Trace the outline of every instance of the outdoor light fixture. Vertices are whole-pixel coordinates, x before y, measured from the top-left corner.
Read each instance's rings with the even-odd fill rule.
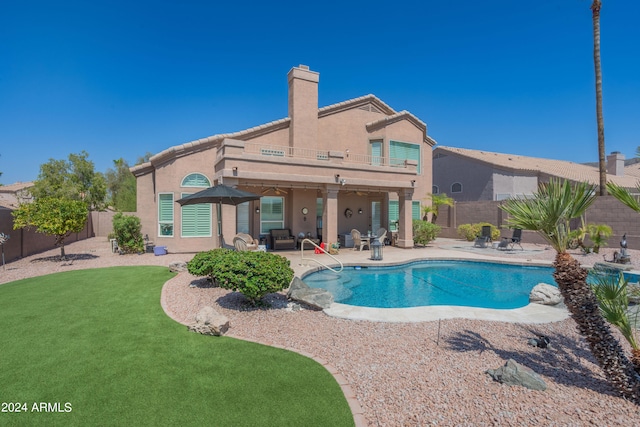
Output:
[[[416,180],[411,180],[411,186],[414,187],[415,187]]]
[[[335,174],[334,176],[337,183],[339,181],[340,177],[340,175],[339,174]]]
[[[255,213],[258,214],[260,213],[260,207],[256,207],[255,209]]]
[[[371,253],[371,260],[375,260],[378,261],[383,259],[383,249],[384,245],[377,239],[373,239],[373,240],[370,245]]]
[[[362,214],[363,212],[362,208],[359,208],[358,210],[358,214]]]
[[[235,176],[239,175],[238,174],[238,167],[233,167],[232,169],[234,177]]]
[[[340,179],[340,183],[343,187],[346,183],[346,179],[342,178],[344,179]]]

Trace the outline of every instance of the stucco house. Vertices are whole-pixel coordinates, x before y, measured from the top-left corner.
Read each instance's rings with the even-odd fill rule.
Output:
[[[536,192],[540,183],[548,182],[553,176],[575,182],[586,182],[599,185],[599,171],[597,166],[581,164],[565,161],[451,147],[439,146],[433,150],[433,193],[445,193],[456,201],[502,200],[516,196],[530,195]],[[638,165],[625,167],[625,156],[618,152],[613,152],[607,159],[607,180],[626,188],[635,188],[639,178]]]
[[[369,95],[318,108],[319,74],[300,64],[288,72],[288,117],[238,132],[215,135],[169,148],[151,157],[149,162],[130,168],[137,180],[137,204],[144,231],[156,245],[163,245],[176,252],[206,250],[221,246],[223,239],[228,244],[237,232],[249,233],[255,238],[266,237],[272,229],[288,229],[296,236],[302,233],[321,238],[326,243],[335,242],[355,228],[363,232],[383,227],[392,232],[399,247],[413,247],[411,219],[420,217],[420,204],[432,187],[432,148],[436,143],[427,133],[427,125],[408,111],[396,111],[373,95]],[[207,204],[181,207],[175,200],[220,183],[261,195],[261,200],[236,206]]]

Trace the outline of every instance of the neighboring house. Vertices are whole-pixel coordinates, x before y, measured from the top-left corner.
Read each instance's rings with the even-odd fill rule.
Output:
[[[33,182],[19,182],[13,184],[0,186],[0,207],[2,207],[11,210],[17,209],[20,203],[31,201],[32,198],[28,190],[29,188],[33,187]]]
[[[295,235],[302,234],[321,237],[324,242],[337,242],[353,228],[365,231],[384,227],[394,233],[399,247],[413,247],[411,221],[420,216],[420,203],[432,187],[431,151],[436,142],[427,135],[427,125],[407,111],[397,112],[372,94],[318,109],[318,73],[301,64],[288,72],[288,117],[235,133],[216,135],[169,148],[152,157],[149,162],[130,168],[137,179],[137,204],[144,234],[148,234],[155,244],[167,246],[170,251],[199,251],[219,247],[223,238],[228,245],[237,232],[246,232],[256,238],[268,236],[270,229],[288,228]],[[261,195],[261,200],[237,206],[207,204],[181,207],[175,201],[219,182]]]
[[[439,146],[433,150],[433,193],[445,193],[456,201],[500,200],[515,196],[530,195],[536,192],[540,183],[548,182],[550,178],[555,177],[576,182],[586,182],[599,185],[599,172],[597,166],[593,166],[558,160],[538,158],[443,146]],[[624,156],[617,151],[607,157],[608,172],[607,181],[614,182],[626,188],[635,188],[640,175],[639,164],[624,167]]]

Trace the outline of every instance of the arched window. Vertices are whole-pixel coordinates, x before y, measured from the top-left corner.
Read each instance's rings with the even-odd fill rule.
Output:
[[[462,191],[462,184],[458,182],[451,184],[451,192],[454,193],[461,193]]]
[[[439,187],[434,185],[433,187],[432,185],[432,194],[439,194]]]
[[[209,179],[205,175],[198,173],[191,173],[182,180],[181,187],[199,187],[206,188],[211,186]]]
[[[204,204],[189,205],[181,207],[181,237],[211,237],[212,233],[212,205],[209,203],[202,203]],[[182,180],[181,187],[188,187],[207,188],[211,186],[209,179],[205,175],[198,173],[191,173]],[[184,197],[190,194],[185,192],[180,196]]]

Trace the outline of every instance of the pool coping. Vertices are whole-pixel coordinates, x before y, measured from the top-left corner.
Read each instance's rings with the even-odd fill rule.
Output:
[[[553,306],[531,303],[523,307],[512,309],[494,309],[464,306],[447,306],[443,305],[400,308],[379,308],[355,306],[333,302],[330,307],[323,310],[324,313],[332,317],[354,320],[397,323],[407,323],[426,322],[447,319],[465,319],[533,324],[550,323],[564,320],[569,317],[569,312],[563,303]],[[550,262],[528,260],[524,262],[521,260],[483,259],[463,257],[447,254],[450,256],[442,256],[426,258],[416,258],[399,261],[372,264],[379,267],[390,267],[410,264],[423,261],[466,261],[527,266],[551,267]],[[300,274],[301,281],[311,273],[326,269],[317,265]],[[345,263],[343,267],[371,266],[371,263]]]

